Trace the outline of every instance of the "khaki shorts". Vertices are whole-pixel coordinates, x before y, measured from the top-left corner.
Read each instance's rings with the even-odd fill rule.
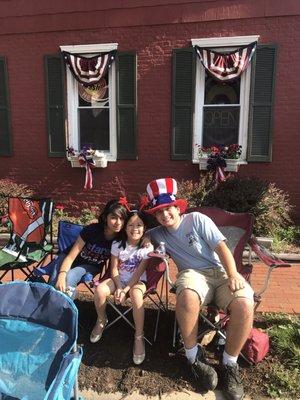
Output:
[[[178,273],[176,283],[176,295],[179,295],[182,290],[187,289],[195,290],[199,296],[202,305],[206,305],[210,303],[217,305],[220,309],[225,310],[227,309],[233,299],[238,298],[246,298],[253,301],[253,295],[254,293],[250,285],[246,281],[246,285],[244,288],[234,292],[231,291],[228,286],[228,277],[226,272],[216,267],[200,270],[186,269]]]

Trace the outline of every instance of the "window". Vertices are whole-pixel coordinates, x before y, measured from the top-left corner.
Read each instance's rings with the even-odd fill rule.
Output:
[[[224,142],[238,139],[239,144],[243,146],[242,158],[245,162],[272,162],[272,129],[274,94],[276,70],[277,44],[263,44],[259,43],[251,63],[236,84],[220,86],[214,83],[205,75],[205,71],[193,47],[173,49],[172,125],[172,132],[171,155],[172,160],[192,160],[195,164],[197,161],[195,144],[209,143],[213,141]],[[199,39],[193,39],[191,44],[221,50],[234,49],[257,40],[257,36]]]
[[[73,148],[79,150],[86,145],[103,152],[109,161],[115,161],[117,157],[117,130],[116,121],[117,117],[116,106],[116,66],[114,61],[108,70],[108,76],[101,79],[99,83],[91,87],[85,87],[78,83],[71,73],[68,67],[66,67],[67,83],[67,96],[68,146]],[[106,52],[117,49],[117,43],[93,45],[61,46],[61,50],[86,56],[92,56],[96,53],[102,52]]]
[[[214,144],[221,145],[228,145],[234,143],[239,143],[242,147],[242,160],[246,161],[247,147],[248,121],[251,71],[251,63],[238,80],[232,83],[220,83],[210,77],[197,57],[196,61],[195,90],[194,122],[193,143],[193,161],[198,163],[196,144],[206,147],[210,146]],[[221,52],[231,51],[243,45],[246,45],[258,40],[258,36],[249,36],[246,37],[210,38],[198,39],[193,39],[191,44],[203,47],[208,47]]]

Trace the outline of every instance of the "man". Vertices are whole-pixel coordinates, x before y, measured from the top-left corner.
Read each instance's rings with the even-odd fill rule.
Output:
[[[156,179],[147,185],[147,192],[151,207],[147,212],[154,215],[160,225],[148,231],[151,239],[156,246],[159,242],[165,242],[166,250],[177,266],[179,271],[176,282],[176,316],[183,339],[186,355],[196,379],[208,390],[212,390],[217,386],[218,378],[216,371],[206,363],[201,347],[197,345],[198,318],[201,306],[205,306],[213,300],[218,307],[230,312],[230,321],[227,328],[227,338],[221,368],[221,386],[227,399],[234,400],[240,400],[244,398],[244,390],[239,374],[237,358],[250,332],[253,320],[253,290],[237,271],[234,259],[226,243],[226,239],[210,218],[198,212],[184,214],[187,207],[186,200],[176,199],[177,183],[173,178]]]

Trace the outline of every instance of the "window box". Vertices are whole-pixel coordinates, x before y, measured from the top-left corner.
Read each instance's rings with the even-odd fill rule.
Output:
[[[95,155],[92,157],[94,161],[94,163],[93,167],[100,168],[106,168],[107,166],[107,160],[106,155],[102,154],[104,155]],[[85,164],[82,164],[80,163],[78,155],[69,155],[71,156],[67,156],[68,161],[70,161],[72,167],[85,167]]]
[[[242,160],[240,159],[226,159],[226,167],[224,170],[228,172],[237,172],[240,164],[241,164]],[[207,163],[208,157],[200,157],[199,160],[199,169],[202,170],[207,170]]]

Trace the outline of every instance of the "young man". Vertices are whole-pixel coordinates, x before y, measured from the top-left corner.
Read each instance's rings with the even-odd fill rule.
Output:
[[[166,250],[177,266],[179,271],[176,282],[176,316],[183,339],[186,355],[195,376],[207,390],[212,390],[217,386],[218,378],[216,371],[207,364],[200,347],[197,343],[198,319],[201,306],[205,306],[213,300],[218,307],[230,312],[230,321],[227,328],[227,336],[221,371],[221,386],[227,399],[234,400],[240,400],[244,398],[244,392],[237,363],[238,356],[250,332],[253,320],[253,291],[241,275],[237,272],[234,259],[226,243],[226,239],[210,218],[198,212],[184,214],[188,203],[182,199],[176,199],[177,187],[177,182],[173,178],[156,179],[148,184],[147,191],[151,207],[147,212],[155,216],[160,226],[154,228],[147,232],[154,244],[165,242]]]

